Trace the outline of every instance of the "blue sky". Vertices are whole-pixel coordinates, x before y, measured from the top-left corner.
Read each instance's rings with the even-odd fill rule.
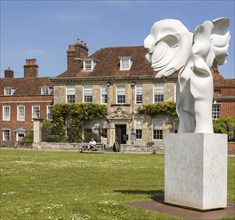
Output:
[[[66,52],[68,45],[76,43],[77,37],[86,42],[89,49],[89,55],[104,47],[117,46],[136,46],[143,45],[144,38],[148,35],[151,27],[154,22],[162,19],[170,18],[180,20],[192,33],[196,27],[206,21],[221,17],[226,17],[230,19],[230,25],[229,30],[231,34],[229,53],[226,64],[218,68],[225,78],[235,78],[234,65],[234,53],[235,49],[234,42],[234,0],[226,1],[227,0],[178,1],[170,1],[166,0],[162,1],[88,1],[47,1],[43,0],[39,1],[23,1],[1,0],[1,69],[0,76],[4,77],[4,70],[10,67],[15,73],[15,77],[23,77],[23,67],[26,59],[32,58],[36,58],[39,66],[39,76],[55,77],[66,70],[67,63]]]

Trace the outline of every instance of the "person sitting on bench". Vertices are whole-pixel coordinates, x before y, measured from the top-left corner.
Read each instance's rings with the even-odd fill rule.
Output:
[[[88,149],[89,151],[95,147],[96,145],[96,141],[92,138],[88,145]]]

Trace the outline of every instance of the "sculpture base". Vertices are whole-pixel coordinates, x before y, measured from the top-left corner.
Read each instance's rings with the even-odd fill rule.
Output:
[[[182,134],[167,134],[165,137],[165,197],[164,202],[170,204],[201,210],[206,210],[223,208],[227,207],[227,135],[223,134],[191,133],[184,133]]]

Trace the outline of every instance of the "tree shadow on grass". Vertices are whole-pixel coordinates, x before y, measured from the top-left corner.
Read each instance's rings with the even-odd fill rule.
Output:
[[[155,201],[162,202],[164,201],[164,191],[162,190],[114,190],[114,192],[117,192],[125,194],[144,194],[150,196],[148,197]]]

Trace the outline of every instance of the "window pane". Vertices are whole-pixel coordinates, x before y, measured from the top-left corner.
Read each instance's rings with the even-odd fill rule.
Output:
[[[52,110],[53,106],[47,106],[47,119],[52,119]]]
[[[92,61],[85,61],[85,70],[89,70],[87,71],[92,70]]]
[[[154,130],[153,137],[155,139],[163,139],[163,130]]]
[[[143,88],[142,90],[142,85],[138,84],[136,86],[136,103],[142,103],[142,92]]]
[[[75,103],[75,95],[67,95],[67,103]]]
[[[84,96],[84,102],[92,102],[92,96]]]
[[[10,121],[10,106],[3,106],[3,120],[6,121]]]
[[[67,95],[75,95],[75,87],[73,86],[67,86]]]
[[[32,109],[32,118],[40,118],[40,107],[38,106],[33,106]]]
[[[125,95],[126,91],[125,90],[125,86],[121,86],[117,87],[117,103],[125,103]]]
[[[142,129],[136,129],[136,139],[142,139]]]
[[[220,104],[213,104],[212,107],[212,118],[219,118],[220,114]]]
[[[10,141],[10,130],[2,130],[2,140],[5,141]]]
[[[107,103],[108,99],[108,87],[105,85],[103,85],[101,91],[102,98],[101,99],[102,104],[103,103]]]
[[[164,100],[164,84],[162,83],[158,83],[160,84],[155,84],[154,87],[154,98],[155,96],[154,101],[157,102],[163,102]]]
[[[17,120],[20,121],[24,121],[25,119],[25,107],[23,106],[18,106],[17,109]]]

